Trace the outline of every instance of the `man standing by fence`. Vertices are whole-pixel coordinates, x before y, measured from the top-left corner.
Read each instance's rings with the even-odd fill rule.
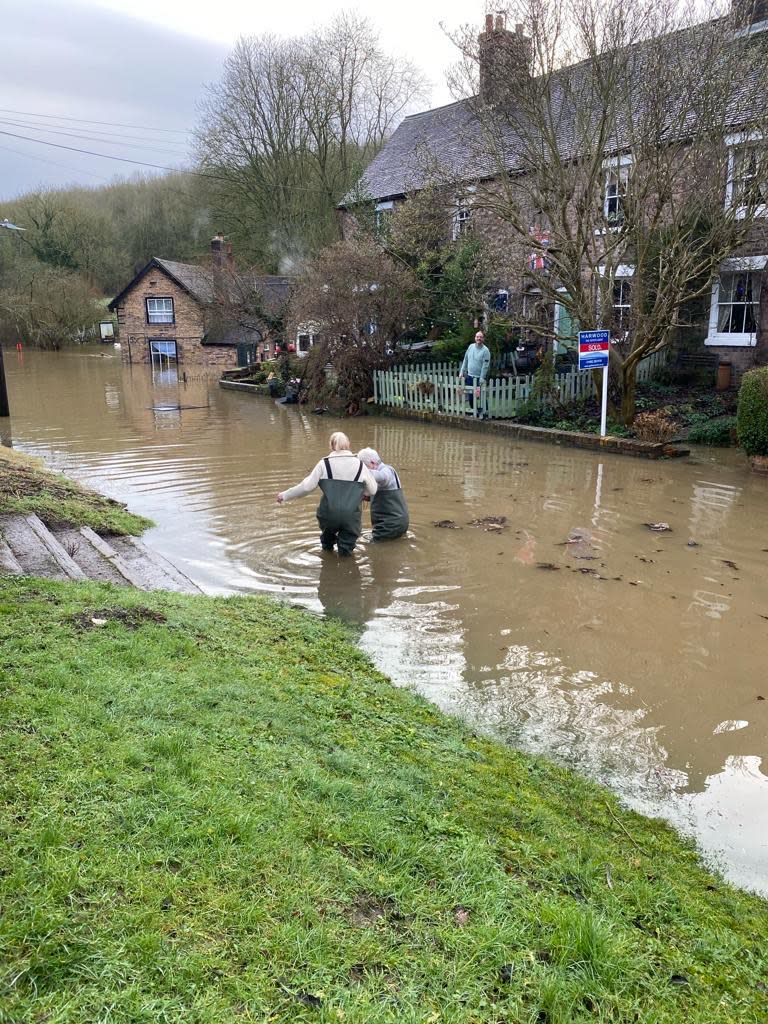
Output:
[[[490,352],[484,341],[484,335],[482,331],[478,331],[475,336],[474,341],[467,349],[458,376],[468,390],[470,408],[474,408],[474,399],[480,397],[480,388],[487,379],[490,367]]]

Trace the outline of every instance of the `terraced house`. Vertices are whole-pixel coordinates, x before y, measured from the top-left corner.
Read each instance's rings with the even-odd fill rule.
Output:
[[[684,25],[664,12],[618,0],[593,5],[598,28],[583,27],[570,53],[594,55],[570,63],[554,44],[547,25],[507,27],[504,15],[489,16],[478,38],[464,40],[464,53],[477,63],[479,90],[457,102],[407,117],[365,171],[358,188],[341,205],[346,234],[354,234],[360,221],[360,195],[371,204],[380,236],[413,196],[436,190],[445,211],[445,233],[457,243],[470,236],[496,249],[496,278],[489,282],[488,308],[506,316],[525,336],[547,339],[560,353],[573,345],[577,328],[610,327],[623,384],[631,392],[634,367],[643,356],[673,344],[697,348],[733,362],[738,373],[762,358],[768,337],[767,290],[762,287],[768,258],[768,179],[764,141],[768,136],[768,2],[738,3],[720,18]]]
[[[276,327],[288,298],[291,282],[287,277],[236,272],[230,244],[219,234],[211,241],[211,259],[207,265],[190,264],[153,257],[109,304],[110,310],[116,311],[123,358],[129,362],[150,363],[162,366],[179,364],[231,368],[273,357],[279,339]]]

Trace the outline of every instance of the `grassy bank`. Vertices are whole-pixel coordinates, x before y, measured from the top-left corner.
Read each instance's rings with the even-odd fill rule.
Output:
[[[768,1014],[765,966],[768,920],[765,902],[730,888],[700,868],[692,851],[666,826],[623,811],[605,791],[565,771],[480,738],[376,673],[340,627],[258,598],[216,599],[125,592],[93,584],[61,584],[18,578],[1,582],[0,623],[4,653],[2,773],[0,1020],[6,1023],[223,1024],[236,1021],[487,1024],[608,1022],[757,1023]]]
[[[123,504],[81,487],[69,479],[46,470],[42,461],[5,447],[0,447],[0,514],[36,514],[47,524],[63,524],[75,526],[88,526],[98,532],[138,536],[153,524],[150,520],[127,511]]]

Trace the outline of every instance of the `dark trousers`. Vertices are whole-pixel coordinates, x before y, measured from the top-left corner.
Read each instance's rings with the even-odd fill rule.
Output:
[[[359,534],[359,532],[345,525],[340,527],[325,527],[320,534],[321,545],[324,550],[333,550],[334,546],[338,545],[339,554],[344,555],[352,554],[354,550]]]

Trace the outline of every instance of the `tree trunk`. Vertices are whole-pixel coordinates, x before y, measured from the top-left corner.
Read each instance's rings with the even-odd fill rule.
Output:
[[[634,419],[635,413],[636,376],[637,365],[634,362],[630,364],[625,363],[621,369],[622,396],[621,401],[621,422],[626,426],[630,426]]]

